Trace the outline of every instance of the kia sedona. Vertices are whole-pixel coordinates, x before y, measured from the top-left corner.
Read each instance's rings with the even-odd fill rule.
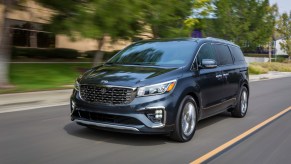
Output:
[[[82,126],[98,128],[106,130],[131,133],[152,134],[166,134],[176,141],[185,142],[191,140],[194,134],[199,121],[208,117],[224,112],[230,112],[233,117],[243,118],[246,114],[248,109],[249,90],[248,67],[240,47],[231,42],[225,40],[213,38],[189,38],[185,39],[163,39],[142,41],[134,43],[119,52],[102,65],[92,68],[76,79],[75,86],[70,100],[71,108],[71,120]]]

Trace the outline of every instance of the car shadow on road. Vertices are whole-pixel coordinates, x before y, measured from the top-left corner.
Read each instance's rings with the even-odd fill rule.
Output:
[[[84,127],[84,126],[77,125],[74,121],[64,126],[64,130],[70,135],[80,138],[102,142],[104,142],[124,145],[141,146],[149,146],[167,144],[171,143],[172,144],[181,144],[170,139],[165,135],[156,135],[136,134],[132,134],[116,132],[112,132],[98,129]],[[199,122],[197,126],[197,130],[205,128],[222,120],[226,119],[230,117],[230,114],[225,112],[200,121]]]
[[[197,130],[201,129],[206,128],[211,125],[226,119],[232,119],[230,112],[223,112],[225,113],[221,113],[217,115],[204,119],[200,121],[199,122],[197,125]]]

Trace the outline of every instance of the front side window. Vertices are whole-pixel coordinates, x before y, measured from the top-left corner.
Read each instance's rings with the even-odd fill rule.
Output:
[[[215,55],[214,50],[211,44],[207,43],[208,44],[204,44],[200,49],[198,53],[197,58],[198,65],[201,65],[202,64],[202,60],[205,59],[211,59],[216,60],[216,56]]]
[[[185,66],[192,60],[194,51],[196,47],[196,43],[188,41],[162,41],[158,42],[140,42],[132,45],[126,48],[116,55],[106,63],[108,64],[118,64],[139,65],[151,65],[155,66],[176,67]]]
[[[224,45],[216,44],[214,45],[216,52],[217,56],[219,60],[219,65],[226,65],[233,64],[233,59],[232,57],[229,49],[228,46]]]

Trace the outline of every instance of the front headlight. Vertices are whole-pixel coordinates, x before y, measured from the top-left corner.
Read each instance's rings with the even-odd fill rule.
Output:
[[[76,80],[74,86],[75,90],[78,91],[80,90],[80,85],[78,81],[79,80]]]
[[[137,96],[147,96],[161,94],[172,91],[173,90],[175,86],[177,81],[175,80],[171,80],[173,81],[170,81],[162,83],[152,85],[138,88],[137,92]]]

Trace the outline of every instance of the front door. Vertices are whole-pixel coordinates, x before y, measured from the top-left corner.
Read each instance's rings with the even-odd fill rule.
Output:
[[[197,57],[197,61],[199,68],[199,77],[196,78],[196,81],[200,88],[201,103],[202,111],[202,118],[209,117],[207,116],[213,115],[220,112],[219,104],[221,103],[224,98],[223,96],[222,98],[222,93],[224,92],[223,87],[225,84],[225,80],[223,77],[223,75],[220,67],[212,68],[203,68],[201,65],[202,60],[205,59],[212,59],[217,61],[217,58],[214,52],[214,48],[213,47],[210,43],[203,44],[199,51]]]

